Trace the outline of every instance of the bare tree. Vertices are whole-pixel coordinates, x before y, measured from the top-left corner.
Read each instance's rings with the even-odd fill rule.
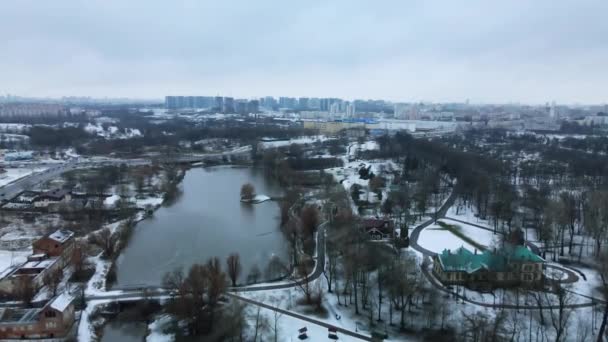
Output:
[[[392,297],[395,301],[394,302],[395,307],[400,310],[400,326],[402,330],[405,329],[405,311],[408,303],[410,303],[413,295],[417,289],[418,281],[418,277],[415,260],[412,258],[407,258],[403,260],[400,260],[396,267],[396,271],[393,275],[393,277],[389,283],[390,285],[389,291],[393,291]]]
[[[264,341],[264,331],[265,333],[268,327],[268,322],[265,316],[261,315],[261,307],[257,305],[254,326],[254,335],[253,340],[254,342],[259,341]]]
[[[599,260],[600,270],[599,274],[602,281],[602,291],[605,298],[608,298],[608,251],[604,250],[600,255]],[[603,313],[602,322],[599,329],[597,341],[599,342],[603,341],[607,323],[608,321],[608,304],[605,304]]]
[[[240,257],[238,253],[233,253],[228,256],[226,260],[227,268],[228,275],[231,280],[233,288],[234,287],[235,287],[238,279],[241,273],[242,269],[240,262]]]
[[[549,319],[555,331],[555,341],[558,342],[567,340],[567,328],[569,324],[569,320],[571,316],[572,310],[569,306],[572,299],[571,293],[567,290],[558,284],[554,286],[553,293],[555,296],[557,301],[557,305],[547,307],[549,314]],[[548,303],[552,301],[549,293],[545,292],[545,297]]]
[[[221,294],[225,291],[226,287],[226,277],[225,273],[221,270],[221,265],[218,258],[215,257],[210,259],[207,263],[207,269],[209,281],[208,300],[211,307],[215,306]]]
[[[316,207],[308,205],[301,210],[300,217],[303,235],[308,238],[311,238],[316,230],[317,226],[319,223],[319,213]]]
[[[103,252],[103,256],[107,258],[111,258],[115,250],[116,238],[109,228],[104,228],[98,232],[90,235],[90,242],[96,245],[101,248]]]
[[[248,275],[247,279],[248,283],[257,283],[261,275],[261,272],[258,266],[254,264],[251,268]]]
[[[247,321],[244,313],[246,306],[238,301],[232,300],[230,305],[226,307],[225,313],[220,323],[225,325],[223,330],[227,341],[236,342],[236,341],[241,342],[245,341],[245,333],[247,326]]]
[[[277,278],[289,271],[288,267],[281,260],[277,255],[273,255],[270,259],[265,269],[264,274],[266,279],[268,280]]]
[[[586,200],[583,204],[584,218],[584,223],[585,229],[592,237],[595,241],[595,252],[599,257],[601,250],[601,244],[603,240],[605,240],[607,232],[606,227],[606,221],[608,218],[608,212],[605,211],[608,206],[608,196],[606,192],[602,191],[593,191],[586,196]]]
[[[43,277],[43,281],[44,285],[48,287],[49,290],[52,294],[52,296],[56,296],[59,285],[60,284],[63,277],[63,270],[60,268],[56,268],[46,272]]]
[[[282,316],[282,314],[277,311],[273,311],[273,324],[272,328],[273,338],[274,342],[278,342],[280,333],[278,323],[280,319]]]
[[[286,240],[288,244],[288,248],[290,255],[291,253],[292,265],[294,267],[298,265],[299,258],[298,257],[298,236],[299,238],[298,230],[299,232],[298,226],[298,222],[296,218],[290,217],[285,224],[280,226],[281,231]]]
[[[255,188],[251,183],[247,183],[241,186],[240,196],[242,200],[252,200],[255,195]]]
[[[333,292],[332,289],[333,282],[337,272],[337,263],[339,255],[339,252],[335,243],[330,239],[326,241],[326,248],[327,264],[323,270],[323,274],[327,282],[328,286],[328,292],[331,293]]]
[[[473,314],[469,315],[463,312],[462,314],[464,318],[464,328],[463,332],[466,337],[462,340],[473,341],[498,341],[507,340],[504,336],[506,332],[505,326],[507,322],[507,313],[504,311],[498,311],[495,317],[491,318],[479,311]]]
[[[80,274],[83,272],[86,258],[85,247],[84,243],[80,240],[76,240],[72,249],[69,261],[73,268],[76,274]]]
[[[310,276],[311,267],[305,262],[303,262],[298,265],[297,271],[297,275],[292,276],[292,280],[295,285],[301,290],[305,297],[306,303],[308,305],[312,304],[312,298],[313,290],[311,286],[310,281],[309,274]]]
[[[163,288],[167,289],[172,291],[172,294],[182,296],[186,296],[186,289],[184,286],[184,281],[185,279],[183,271],[181,268],[179,268],[172,271],[168,272],[163,276],[162,283]]]
[[[222,269],[218,258],[212,258],[205,264],[192,264],[186,277],[180,269],[167,273],[164,277],[162,282],[164,287],[172,290],[172,297],[167,306],[167,312],[173,315],[187,323],[190,335],[195,336],[208,333],[216,326],[216,312],[222,308],[217,305],[220,297],[226,291],[226,276]]]

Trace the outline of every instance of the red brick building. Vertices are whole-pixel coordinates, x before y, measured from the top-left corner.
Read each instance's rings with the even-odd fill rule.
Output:
[[[0,339],[22,339],[45,338],[58,338],[65,337],[71,330],[75,321],[74,298],[69,295],[64,293],[52,299],[43,308],[0,308]]]
[[[361,222],[362,227],[365,231],[370,237],[370,238],[375,240],[388,239],[394,237],[394,226],[392,221],[387,219],[363,219]]]
[[[74,233],[68,230],[60,229],[37,240],[33,244],[33,254],[45,254],[51,257],[64,257],[65,260],[70,254],[74,244]]]

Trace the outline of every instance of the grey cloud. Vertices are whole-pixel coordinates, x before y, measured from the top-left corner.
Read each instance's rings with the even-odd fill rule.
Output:
[[[0,52],[0,91],[31,95],[68,95],[159,97],[169,93],[208,94],[229,94],[235,96],[255,96],[268,95],[370,97],[404,100],[452,100],[545,102],[554,99],[560,102],[606,102],[602,87],[608,75],[604,60],[608,60],[608,23],[604,18],[608,3],[602,0],[564,1],[355,1],[351,0],[291,2],[275,0],[249,1],[43,1],[23,0],[0,3],[0,30],[3,39]]]

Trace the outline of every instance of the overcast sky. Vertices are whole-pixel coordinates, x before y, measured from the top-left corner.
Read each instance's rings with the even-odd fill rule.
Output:
[[[60,96],[64,95],[157,98],[167,95],[221,95],[238,97],[277,96],[301,96],[359,98],[378,98],[401,101],[449,101],[542,103],[553,100],[559,103],[608,103],[608,0],[548,0],[388,1],[326,0],[288,1],[282,0],[152,1],[116,0],[80,1],[1,0],[0,8],[0,92],[28,96]]]

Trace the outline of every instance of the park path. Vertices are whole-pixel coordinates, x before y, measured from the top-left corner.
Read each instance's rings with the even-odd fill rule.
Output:
[[[302,320],[306,321],[313,324],[321,326],[325,328],[330,328],[334,329],[338,332],[364,341],[372,341],[371,337],[337,326],[298,313],[273,306],[269,305],[265,303],[241,296],[237,294],[233,293],[227,293],[227,296],[247,303],[265,308],[286,315]]]
[[[499,304],[481,302],[469,299],[462,295],[453,291],[446,287],[432,275],[428,268],[431,263],[432,258],[438,254],[423,247],[418,244],[418,240],[421,232],[430,225],[441,218],[445,218],[493,232],[491,228],[457,219],[446,217],[446,213],[453,204],[456,198],[456,194],[453,190],[449,197],[434,217],[416,226],[410,235],[410,246],[414,249],[422,254],[424,261],[420,266],[424,275],[431,284],[436,288],[466,302],[484,307],[502,309],[539,309],[539,306],[497,303]],[[553,282],[564,283],[573,283],[579,280],[578,276],[571,270],[554,265],[546,265],[547,267],[557,269],[567,274],[567,278],[558,281],[552,280]],[[602,300],[587,296],[582,296],[591,300],[590,302],[573,304],[567,305],[567,307],[574,308],[580,308],[593,306],[606,302]],[[557,308],[557,306],[543,306],[543,309]],[[530,247],[533,251],[539,248],[533,244]]]

